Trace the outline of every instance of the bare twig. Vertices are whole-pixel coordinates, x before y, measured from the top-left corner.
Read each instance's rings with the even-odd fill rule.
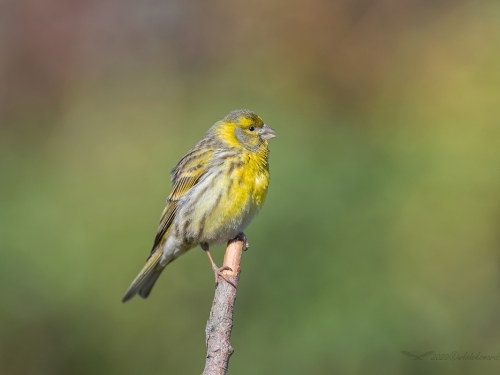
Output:
[[[206,338],[207,352],[205,368],[202,375],[225,375],[227,372],[229,360],[234,351],[230,344],[230,339],[233,323],[233,312],[240,272],[240,264],[243,248],[245,241],[238,238],[229,242],[225,254],[223,266],[229,267],[232,271],[228,270],[223,271],[224,276],[232,283],[220,279],[216,287],[214,299],[209,319],[206,326]]]

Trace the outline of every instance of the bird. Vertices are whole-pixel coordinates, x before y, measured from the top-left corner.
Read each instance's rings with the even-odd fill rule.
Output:
[[[269,154],[268,141],[275,138],[275,131],[265,123],[255,112],[245,109],[233,111],[210,127],[202,139],[183,157],[171,171],[172,189],[162,214],[151,252],[144,266],[125,293],[122,302],[130,300],[137,294],[144,299],[149,296],[155,283],[167,265],[199,244],[207,255],[213,269],[216,285],[219,277],[229,282],[222,273],[227,267],[218,268],[211,256],[210,247],[238,238],[243,240],[245,249],[248,248],[248,241],[243,232],[260,210],[266,198],[270,179],[268,159]]]
[[[415,355],[409,352],[405,351],[401,351],[401,353],[410,357],[413,357],[415,361],[416,360],[422,360],[421,356],[422,357],[428,356],[434,353],[434,351],[429,351],[420,355]]]

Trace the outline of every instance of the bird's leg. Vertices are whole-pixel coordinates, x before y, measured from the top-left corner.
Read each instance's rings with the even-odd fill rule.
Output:
[[[249,246],[249,244],[248,240],[246,236],[243,232],[239,232],[234,238],[229,241],[229,243],[236,241],[242,241],[243,243],[243,251],[244,251],[248,250]]]
[[[222,274],[222,271],[227,270],[232,271],[232,270],[229,266],[217,267],[217,266],[213,260],[213,259],[209,250],[209,245],[206,243],[201,243],[200,245],[202,248],[206,253],[208,257],[215,275],[215,283],[217,286],[218,282],[218,278],[219,276],[234,287],[236,288],[237,287]]]

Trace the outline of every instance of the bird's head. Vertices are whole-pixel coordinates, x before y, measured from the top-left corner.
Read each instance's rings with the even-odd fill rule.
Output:
[[[215,125],[217,134],[227,143],[233,147],[243,147],[253,152],[257,152],[264,148],[267,149],[267,141],[275,137],[273,129],[265,124],[259,116],[250,110],[235,110],[230,113]]]

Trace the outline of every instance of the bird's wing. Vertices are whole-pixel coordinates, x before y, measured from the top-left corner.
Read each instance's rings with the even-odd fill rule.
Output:
[[[417,356],[413,354],[406,351],[401,351],[402,354],[412,357],[416,357]]]
[[[182,158],[172,172],[172,180],[173,186],[172,191],[167,200],[167,203],[161,216],[159,225],[152,250],[153,253],[169,229],[174,219],[177,209],[177,202],[200,181],[201,177],[208,171],[208,165],[213,153],[213,149],[205,149],[203,150],[195,148]]]
[[[156,248],[161,241],[164,235],[165,235],[173,221],[177,208],[177,201],[167,201],[167,204],[163,211],[161,216],[159,225],[152,249],[151,254],[153,254]]]

